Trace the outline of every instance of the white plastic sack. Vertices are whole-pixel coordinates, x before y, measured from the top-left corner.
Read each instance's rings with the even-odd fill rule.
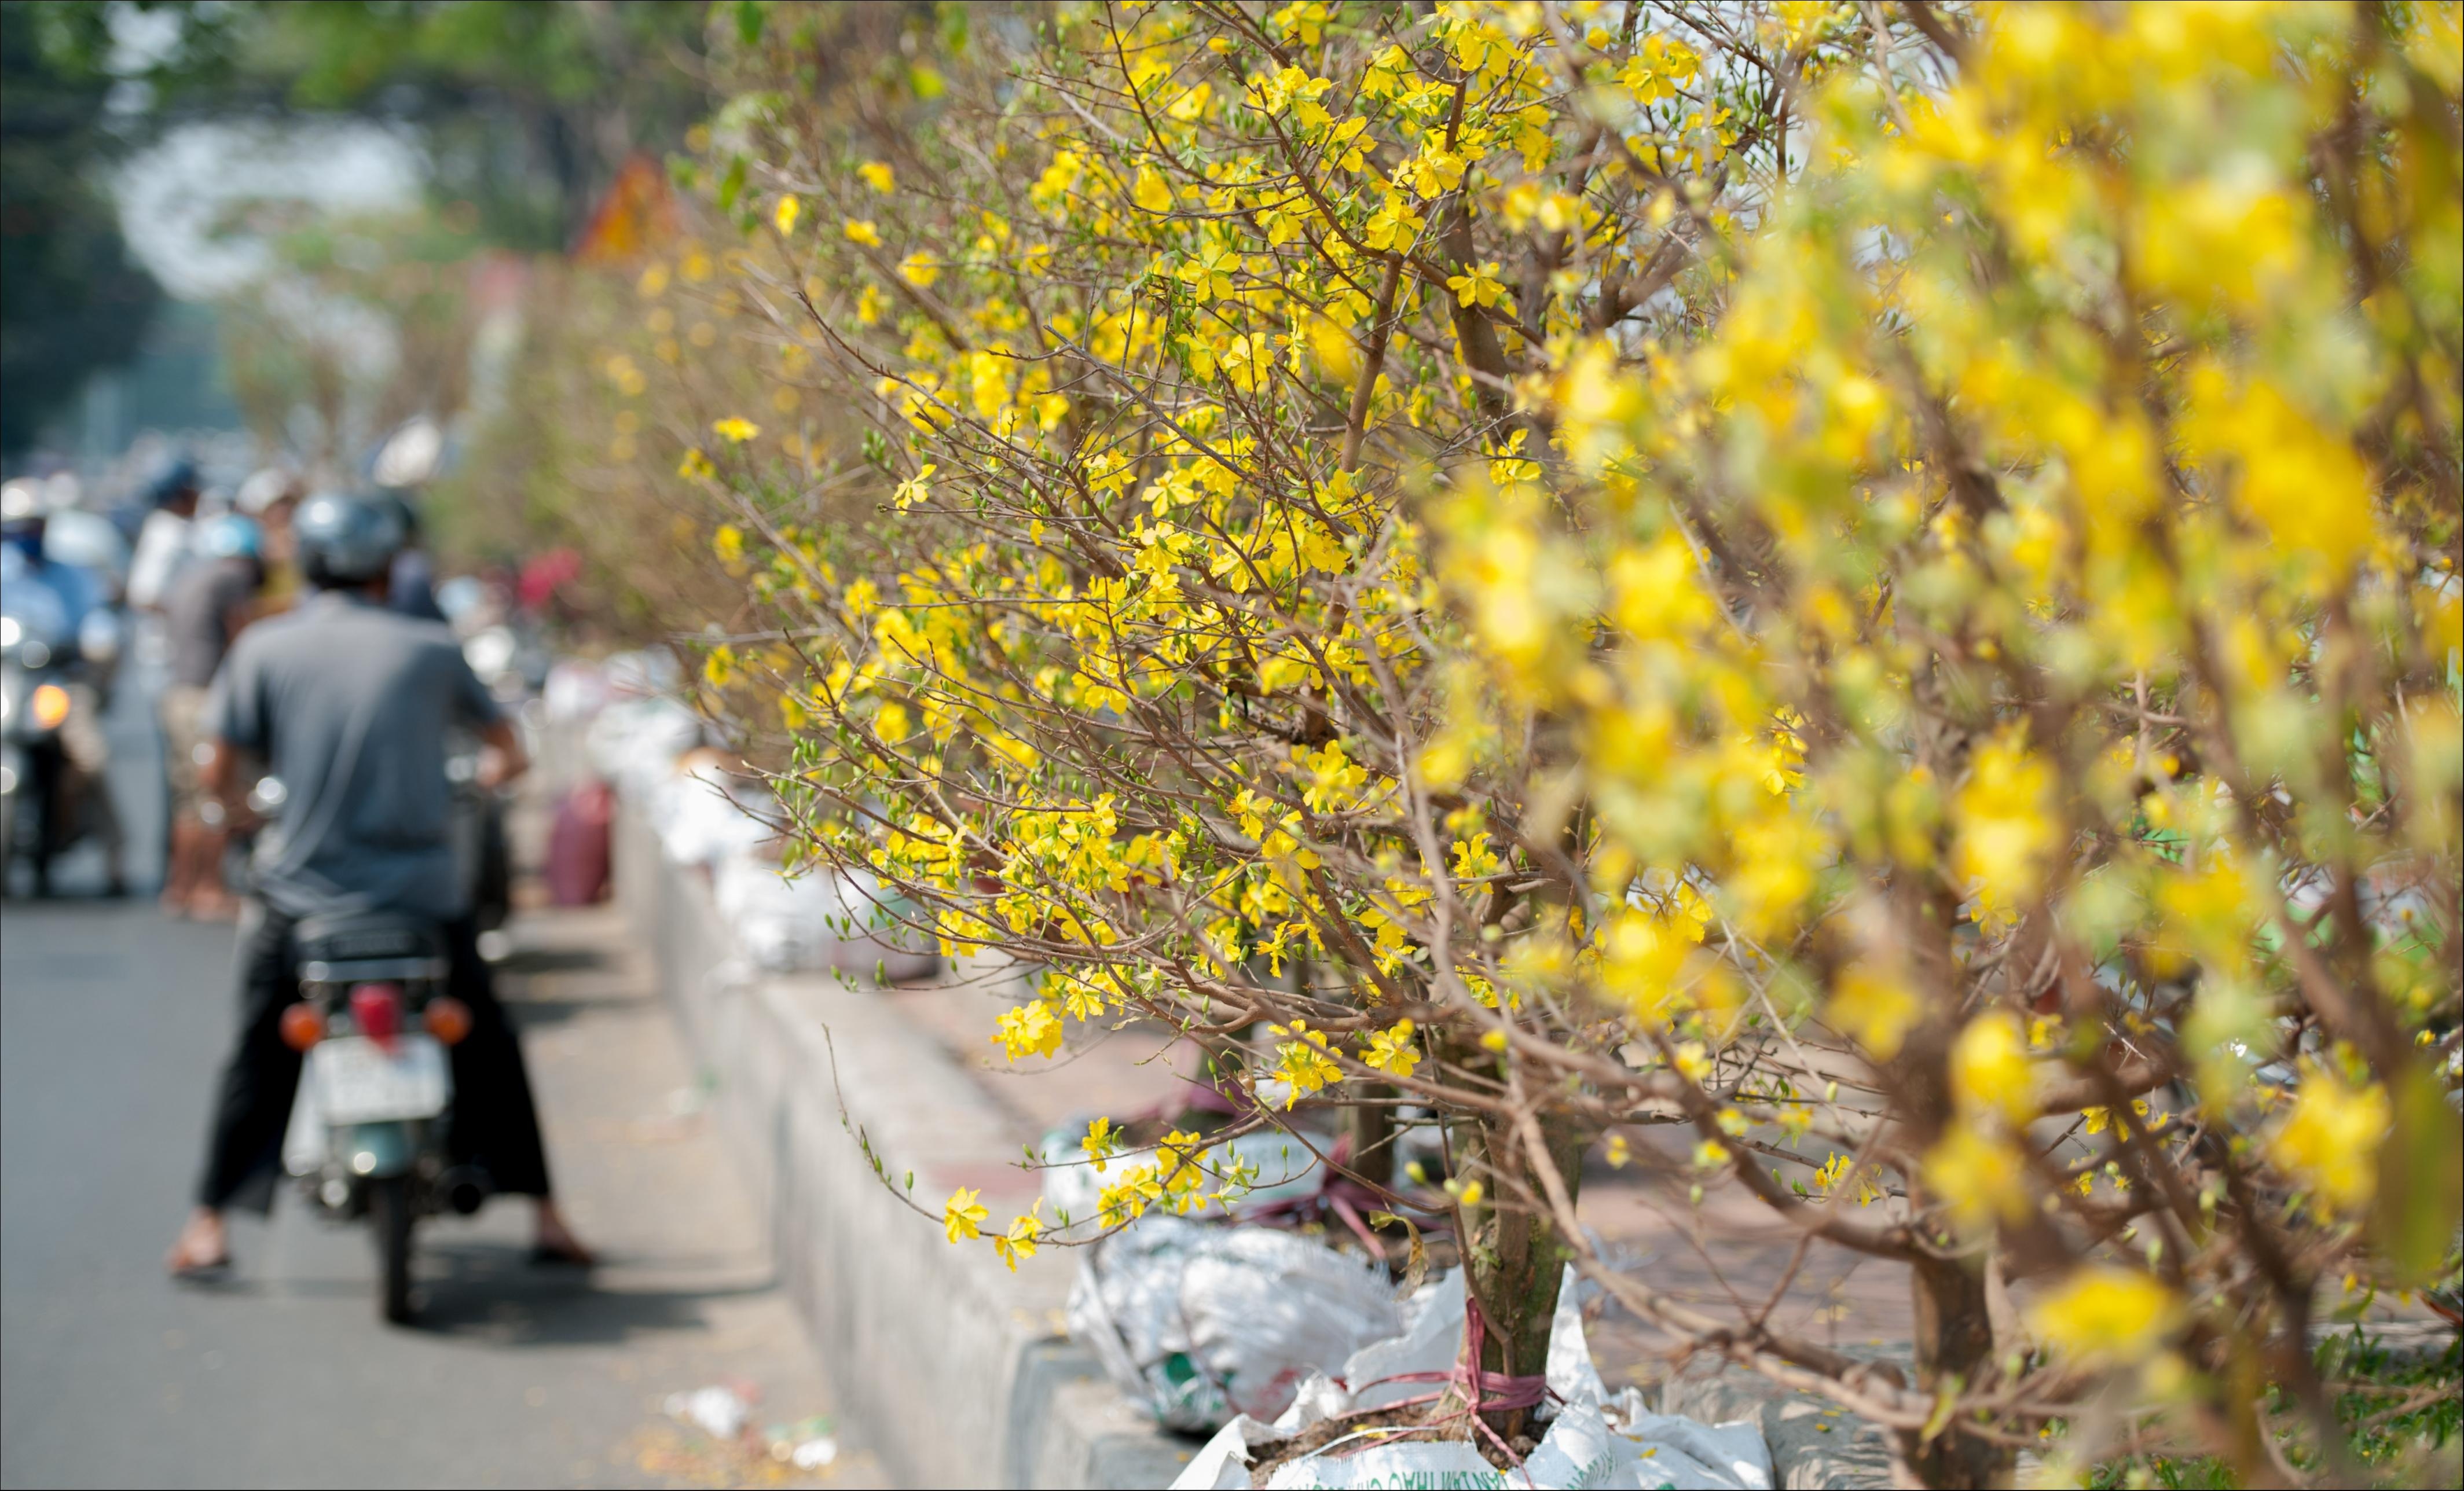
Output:
[[[1634,1389],[1606,1410],[1587,1403],[1561,1412],[1519,1471],[1492,1466],[1468,1440],[1407,1439],[1382,1443],[1379,1430],[1331,1442],[1321,1451],[1275,1468],[1263,1484],[1271,1491],[1335,1491],[1339,1488],[1404,1487],[1520,1488],[1548,1491],[1611,1488],[1615,1491],[1760,1491],[1771,1485],[1768,1449],[1754,1425],[1743,1422],[1714,1427],[1642,1412]],[[1289,1436],[1244,1415],[1219,1432],[1172,1483],[1174,1491],[1244,1491],[1258,1484],[1247,1467],[1257,1452]]]
[[[925,976],[936,966],[933,954],[899,950],[878,926],[884,915],[868,894],[869,887],[847,876],[815,867],[790,879],[781,877],[778,864],[746,849],[720,860],[714,869],[714,897],[722,920],[731,928],[745,956],[768,973],[835,969],[861,977],[885,976],[891,981]]]
[[[1082,1262],[1067,1312],[1071,1335],[1096,1351],[1114,1382],[1168,1427],[1202,1432],[1235,1417],[1266,1418],[1283,1413],[1305,1378],[1327,1371],[1369,1342],[1397,1334],[1403,1323],[1382,1272],[1294,1234],[1265,1227],[1205,1224],[1164,1214],[1151,1217],[1091,1249]]]
[[[1758,1428],[1749,1421],[1713,1426],[1647,1412],[1634,1388],[1610,1398],[1591,1359],[1582,1327],[1575,1275],[1570,1266],[1561,1284],[1546,1374],[1559,1405],[1546,1434],[1520,1472],[1497,1469],[1468,1440],[1384,1439],[1385,1432],[1365,1431],[1278,1467],[1264,1483],[1267,1488],[1350,1488],[1415,1486],[1585,1488],[1705,1488],[1710,1491],[1766,1491],[1772,1483],[1769,1449]],[[1298,1388],[1290,1408],[1271,1425],[1247,1414],[1224,1426],[1173,1483],[1175,1491],[1226,1491],[1257,1485],[1247,1467],[1257,1453],[1339,1414],[1383,1408],[1438,1390],[1433,1383],[1382,1381],[1405,1373],[1450,1371],[1462,1352],[1465,1289],[1459,1271],[1423,1285],[1402,1307],[1407,1327],[1397,1338],[1369,1345],[1346,1360],[1338,1382],[1317,1374]]]
[[[738,778],[706,756],[687,759],[691,763],[665,782],[653,800],[653,822],[669,859],[675,864],[715,866],[727,857],[750,853],[778,834],[778,827],[764,818],[778,819],[775,798],[762,784]]]
[[[592,721],[584,738],[585,754],[596,776],[614,784],[627,802],[643,807],[672,776],[675,759],[699,743],[701,728],[698,718],[677,704],[660,698],[638,698],[607,705]]]
[[[1313,1195],[1321,1186],[1317,1156],[1302,1142],[1281,1131],[1262,1131],[1237,1137],[1206,1148],[1199,1161],[1211,1176],[1233,1173],[1242,1165],[1252,1171],[1251,1189],[1228,1212],[1234,1220],[1259,1207]],[[1042,1142],[1044,1217],[1055,1222],[1057,1236],[1085,1235],[1100,1230],[1099,1204],[1101,1190],[1119,1172],[1097,1173],[1080,1142],[1081,1129],[1052,1130]],[[1221,1219],[1228,1215],[1221,1205],[1216,1203],[1194,1215]],[[1112,1165],[1134,1165],[1142,1160],[1114,1158]],[[1069,1220],[1066,1229],[1056,1224],[1065,1217]]]

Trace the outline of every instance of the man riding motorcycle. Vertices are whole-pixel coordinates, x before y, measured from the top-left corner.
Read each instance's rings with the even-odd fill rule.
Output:
[[[104,601],[99,581],[77,566],[57,561],[47,549],[51,500],[33,482],[22,478],[0,486],[0,586],[9,591],[11,607],[30,611],[38,607],[56,620],[58,635],[45,645],[66,709],[56,722],[56,738],[65,762],[56,784],[56,799],[40,826],[41,843],[34,846],[35,894],[49,894],[51,857],[83,833],[91,832],[102,843],[108,895],[124,896],[124,836],[106,776],[110,755],[102,724],[105,689],[121,653],[121,625]]]
[[[176,1278],[212,1276],[230,1264],[223,1212],[234,1204],[268,1211],[303,1057],[283,1038],[282,1014],[298,995],[300,968],[293,932],[304,919],[385,910],[428,918],[442,928],[449,952],[448,990],[471,1011],[470,1032],[451,1048],[452,1105],[444,1141],[454,1164],[484,1171],[494,1191],[537,1197],[535,1261],[586,1265],[592,1261],[555,1209],[524,1062],[484,964],[449,835],[446,734],[456,719],[477,731],[489,748],[482,778],[506,781],[528,766],[514,730],[470,669],[448,628],[385,609],[387,573],[405,534],[388,506],[354,497],[320,494],[300,507],[295,528],[303,574],[317,592],[292,612],[253,625],[237,638],[215,679],[206,711],[203,785],[232,813],[241,810],[240,753],[260,754],[285,786],[277,819],[259,835],[240,931],[240,1034],[221,1076],[196,1208],[165,1261]]]

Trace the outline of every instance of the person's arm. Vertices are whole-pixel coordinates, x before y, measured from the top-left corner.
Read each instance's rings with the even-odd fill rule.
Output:
[[[480,756],[477,775],[480,785],[493,789],[509,783],[523,775],[531,765],[512,718],[499,716],[482,728],[480,735],[484,749]]]
[[[206,756],[199,765],[199,779],[209,806],[214,810],[204,816],[210,826],[245,826],[252,816],[246,801],[248,784],[239,780],[242,751],[228,739],[215,735],[206,743]]]

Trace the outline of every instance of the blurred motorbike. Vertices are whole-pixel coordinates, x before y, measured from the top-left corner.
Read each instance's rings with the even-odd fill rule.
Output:
[[[31,862],[35,896],[50,894],[52,861],[75,842],[78,831],[67,777],[74,770],[61,734],[77,703],[68,685],[75,679],[107,676],[121,650],[117,614],[99,607],[89,613],[73,635],[57,599],[40,585],[11,587],[0,601],[0,888],[5,888],[9,868],[20,856]]]
[[[279,1017],[282,1038],[305,1056],[282,1151],[285,1170],[330,1220],[368,1222],[378,1253],[379,1310],[385,1321],[407,1325],[414,1316],[410,1286],[413,1234],[420,1219],[449,1211],[467,1217],[479,1209],[491,1190],[484,1172],[450,1165],[444,1142],[452,1091],[449,1048],[469,1035],[473,1016],[466,1005],[442,990],[450,963],[442,931],[422,918],[379,912],[316,918],[301,922],[293,933],[299,967],[299,998]]]

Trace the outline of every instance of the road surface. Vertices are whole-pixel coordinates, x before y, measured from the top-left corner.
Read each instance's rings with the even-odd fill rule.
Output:
[[[723,1383],[755,1396],[754,1435],[831,1415],[822,1374],[771,1267],[763,1228],[713,1131],[680,1041],[608,910],[542,913],[518,923],[504,990],[524,1034],[561,1201],[605,1264],[587,1280],[527,1265],[527,1203],[496,1200],[476,1218],[428,1223],[420,1238],[425,1323],[406,1331],[378,1321],[368,1234],[319,1223],[286,1190],[271,1223],[234,1222],[235,1281],[213,1290],[173,1286],[159,1264],[189,1197],[214,1067],[231,1034],[231,930],[168,921],[143,899],[118,905],[74,900],[0,908],[0,1483],[11,1486],[880,1484],[857,1425],[830,1424],[842,1455],[825,1475],[799,1474],[749,1440],[724,1441],[668,1417],[670,1396]],[[123,796],[137,838],[158,832],[141,714],[121,723]]]

